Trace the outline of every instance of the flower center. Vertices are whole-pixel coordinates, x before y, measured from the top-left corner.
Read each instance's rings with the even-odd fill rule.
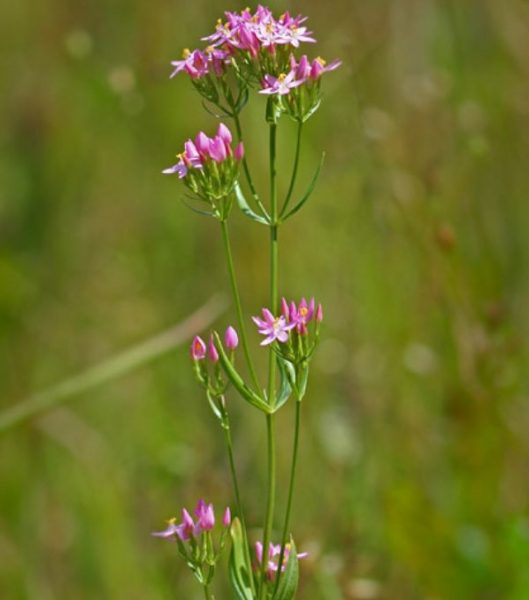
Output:
[[[191,54],[191,52],[189,48],[184,48],[182,53],[182,57],[185,59],[187,59]]]

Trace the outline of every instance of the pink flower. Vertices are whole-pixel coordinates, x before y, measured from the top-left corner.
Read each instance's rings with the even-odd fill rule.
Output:
[[[316,312],[316,321],[319,323],[321,323],[323,319],[323,310],[322,305],[323,304],[319,303]]]
[[[209,141],[209,155],[215,162],[220,163],[226,160],[227,156],[226,147],[224,142],[221,137],[217,136]]]
[[[178,174],[180,179],[184,178],[188,172],[188,168],[184,162],[182,158],[180,158],[179,162],[172,166],[163,170],[162,173],[165,174]],[[180,157],[183,155],[179,155]]]
[[[267,567],[266,572],[269,579],[272,579],[279,569],[278,561],[281,550],[281,545],[275,545],[270,542],[269,546]],[[255,549],[256,556],[259,566],[263,561],[263,546],[261,542],[256,542]],[[285,570],[290,552],[290,544],[286,544],[285,547],[281,569],[282,573]],[[304,558],[308,555],[307,551],[303,553],[298,553],[296,558],[300,559]],[[279,557],[274,562],[275,557]]]
[[[307,325],[312,319],[314,314],[315,302],[313,297],[309,303],[307,303],[306,299],[303,297],[298,307],[293,306],[290,312],[290,322],[294,323],[298,331],[301,335],[305,335],[307,332]]]
[[[297,87],[303,83],[303,81],[295,79],[296,75],[295,71],[291,71],[287,74],[281,74],[276,78],[271,75],[265,75],[262,84],[262,88],[259,93],[267,95],[271,95],[275,94],[282,95],[286,95],[290,93],[290,90]]]
[[[186,71],[192,79],[196,79],[202,77],[208,73],[208,58],[206,54],[199,50],[190,51],[189,49],[184,49],[182,60],[176,61],[172,61],[171,63],[175,68],[170,76],[171,78],[182,71]]]
[[[230,325],[226,330],[224,340],[226,347],[230,350],[234,350],[238,347],[239,341],[237,332],[235,328]]]
[[[327,64],[325,60],[320,57],[313,60],[311,67],[310,74],[311,79],[316,80],[320,77],[323,73],[332,71],[338,68],[343,62],[339,60],[336,60],[328,64]]]
[[[289,324],[284,316],[274,317],[268,309],[264,308],[263,307],[262,312],[264,319],[260,319],[259,317],[252,317],[252,319],[257,326],[260,334],[266,336],[261,345],[267,345],[272,343],[276,340],[282,343],[286,342],[289,337],[289,331],[295,327],[297,323],[291,323]]]
[[[206,355],[206,345],[202,338],[196,335],[192,342],[191,347],[191,356],[194,361],[203,360]]]
[[[200,499],[195,510],[195,514],[198,519],[198,525],[201,531],[206,531],[210,530],[214,527],[215,523],[215,518],[213,506],[212,504],[206,504],[204,500]]]

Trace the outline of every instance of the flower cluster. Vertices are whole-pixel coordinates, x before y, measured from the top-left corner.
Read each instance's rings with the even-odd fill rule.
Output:
[[[281,545],[274,545],[270,541],[268,555],[268,560],[266,568],[266,574],[269,579],[272,580],[279,569],[279,559],[281,552]],[[256,542],[255,547],[255,552],[258,565],[260,565],[263,561],[263,544],[260,542]],[[285,546],[281,568],[281,572],[285,571],[290,553],[290,544],[286,544]],[[300,559],[304,558],[308,555],[307,551],[302,553],[297,553],[297,558]]]
[[[321,304],[316,305],[313,297],[309,302],[304,298],[297,304],[293,301],[289,302],[282,297],[281,306],[281,314],[275,317],[268,308],[262,308],[262,318],[255,316],[251,318],[258,327],[258,332],[265,337],[260,345],[269,345],[276,341],[281,344],[281,353],[289,362],[297,363],[310,357],[313,351],[319,335],[319,327],[323,317],[323,310]],[[309,328],[311,323],[315,325],[313,329]]]
[[[276,19],[268,7],[259,5],[253,14],[248,8],[240,12],[226,12],[224,21],[219,18],[214,33],[201,39],[211,44],[204,50],[184,50],[182,59],[171,62],[174,68],[171,77],[181,72],[187,73],[198,91],[207,99],[220,106],[220,97],[224,95],[232,109],[238,112],[241,103],[236,101],[225,80],[231,65],[239,88],[238,100],[244,95],[243,91],[249,84],[260,88],[260,93],[278,97],[277,101],[301,86],[306,89],[297,93],[298,97],[278,108],[286,110],[297,120],[306,120],[319,106],[320,80],[322,74],[337,68],[342,63],[338,60],[328,64],[320,57],[310,61],[305,54],[298,61],[293,53],[303,43],[315,43],[315,38],[304,24],[307,18],[301,15],[293,17],[288,11]]]
[[[186,509],[182,509],[182,521],[177,524],[176,518],[170,519],[165,530],[151,533],[153,536],[168,539],[177,543],[181,553],[199,581],[204,584],[208,584],[213,575],[215,566],[225,545],[226,537],[231,521],[231,512],[229,506],[224,510],[222,521],[223,529],[215,546],[213,542],[212,535],[215,525],[215,514],[213,505],[207,503],[201,499],[197,504],[194,512],[196,519],[195,521]]]
[[[193,363],[196,376],[199,382],[204,388],[215,413],[221,419],[225,413],[225,409],[223,397],[227,387],[223,377],[222,371],[219,365],[219,353],[213,335],[211,335],[207,344],[200,336],[195,336],[191,343],[190,352]],[[239,342],[238,333],[234,327],[230,326],[225,330],[224,341],[224,346],[229,351],[232,362],[234,357],[234,352],[238,346]],[[208,362],[212,367],[212,373],[208,366]]]
[[[184,145],[184,151],[177,155],[178,162],[172,166],[163,170],[163,174],[176,174],[200,198],[212,204],[216,201],[226,199],[232,192],[239,175],[239,164],[244,155],[244,147],[242,142],[238,143],[236,147],[232,148],[233,137],[231,131],[224,123],[220,123],[216,135],[211,138],[201,131],[194,140],[188,139]]]

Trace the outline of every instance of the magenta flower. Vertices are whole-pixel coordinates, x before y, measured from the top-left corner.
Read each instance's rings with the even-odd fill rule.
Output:
[[[209,141],[209,155],[215,162],[220,163],[226,160],[227,156],[226,147],[224,141],[218,136],[217,136]]]
[[[317,41],[310,36],[313,32],[308,31],[306,27],[300,27],[294,24],[293,24],[286,28],[282,38],[289,44],[296,48],[299,47],[301,42],[306,42],[313,43]]]
[[[296,325],[298,333],[304,336],[307,332],[307,325],[312,319],[314,315],[315,303],[314,298],[311,299],[310,303],[307,303],[306,299],[302,298],[298,308],[293,302],[291,305],[289,321]]]
[[[196,361],[204,359],[206,355],[206,345],[200,336],[195,336],[192,342],[191,347],[191,356],[194,361]]]
[[[322,305],[323,304],[319,303],[316,312],[316,321],[319,323],[321,323],[323,319],[323,310]]]
[[[214,363],[218,362],[219,358],[219,355],[214,343],[214,339],[212,335],[211,335],[209,340],[208,347],[208,357],[210,361]]]
[[[320,77],[323,73],[333,71],[339,67],[343,62],[339,60],[335,60],[331,63],[327,64],[325,60],[320,57],[313,60],[311,67],[310,74],[311,79],[316,80]]]
[[[179,162],[172,166],[163,170],[162,173],[165,174],[178,174],[180,179],[184,178],[188,172],[188,168],[181,157]]]
[[[272,579],[279,569],[278,561],[281,550],[281,545],[275,545],[271,543],[269,544],[268,559],[266,573],[269,579]],[[263,546],[261,542],[256,542],[255,549],[256,556],[259,566],[263,561]],[[286,544],[285,547],[281,569],[281,573],[285,570],[290,552],[290,544]],[[306,551],[303,553],[298,553],[296,558],[302,559],[309,555]],[[276,560],[272,560],[276,557],[278,557]]]
[[[285,316],[274,317],[268,309],[264,308],[262,310],[263,319],[256,317],[252,317],[252,319],[257,326],[260,334],[266,336],[261,345],[267,345],[272,343],[276,340],[279,342],[283,343],[287,341],[289,337],[289,331],[295,327],[297,323],[287,323]]]
[[[195,514],[198,519],[198,528],[202,531],[206,531],[210,530],[214,527],[215,523],[215,518],[213,506],[212,504],[207,504],[204,500],[200,499],[195,510]]]
[[[237,332],[235,328],[230,325],[226,330],[224,340],[226,347],[230,350],[234,350],[238,347],[239,341]]]
[[[296,79],[296,74],[293,70],[286,74],[281,74],[276,78],[271,75],[265,75],[262,84],[262,88],[259,93],[267,95],[271,95],[275,94],[282,95],[286,95],[290,93],[290,90],[295,88],[301,85],[304,81]]]
[[[182,60],[176,61],[172,61],[171,63],[175,68],[170,76],[171,78],[182,71],[186,71],[192,79],[196,79],[208,74],[208,58],[206,54],[199,50],[190,51],[189,49],[184,49]]]

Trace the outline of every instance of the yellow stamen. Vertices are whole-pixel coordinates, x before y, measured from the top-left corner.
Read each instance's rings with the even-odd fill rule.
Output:
[[[325,66],[326,64],[326,60],[325,60],[321,57],[318,56],[316,59],[321,65],[321,66]]]
[[[304,317],[308,314],[308,308],[304,307],[301,307],[299,310],[300,315]]]
[[[191,54],[191,52],[189,48],[184,48],[182,53],[182,57],[185,59],[187,59]]]
[[[283,74],[279,74],[278,79],[277,77],[278,81],[282,81],[281,82],[285,80],[287,76],[286,74],[282,73]]]
[[[167,523],[170,525],[174,525],[176,523],[177,519],[174,517],[173,517],[169,519],[168,518]]]

